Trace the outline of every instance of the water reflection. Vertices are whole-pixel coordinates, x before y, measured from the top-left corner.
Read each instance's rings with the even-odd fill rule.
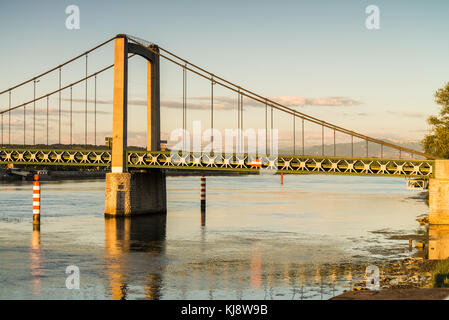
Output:
[[[40,225],[34,225],[31,239],[30,254],[30,266],[32,278],[33,286],[33,295],[38,296],[41,294],[41,289],[40,291],[41,285],[41,258],[40,235]]]
[[[140,286],[144,285],[145,298],[150,299],[159,299],[161,295],[162,276],[164,271],[164,264],[159,262],[165,251],[166,216],[162,214],[142,217],[124,218],[105,218],[105,243],[107,274],[111,291],[112,300],[123,300],[128,298],[131,282],[135,281],[137,273],[137,280],[143,273],[144,279],[144,283],[138,283],[135,285]],[[142,253],[144,255],[136,255],[135,252]]]
[[[429,225],[429,242],[428,259],[433,260],[439,260],[449,258],[449,225]]]
[[[251,258],[251,262],[250,269],[251,273],[250,278],[250,284],[251,288],[255,289],[259,289],[261,287],[262,281],[262,255],[261,248],[257,245],[252,251]]]
[[[207,211],[203,210],[201,212],[201,226],[204,227],[205,227],[206,223],[206,212]]]

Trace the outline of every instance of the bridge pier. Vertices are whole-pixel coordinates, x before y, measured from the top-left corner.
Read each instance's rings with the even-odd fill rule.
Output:
[[[107,173],[106,178],[105,207],[105,216],[124,216],[148,214],[162,213],[166,213],[166,183],[165,172],[161,170],[156,169],[145,172],[121,173]]]
[[[435,160],[434,173],[434,178],[429,179],[429,224],[438,225],[449,225],[449,160]]]

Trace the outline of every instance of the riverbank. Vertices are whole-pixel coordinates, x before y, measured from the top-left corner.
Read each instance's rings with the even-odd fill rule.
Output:
[[[106,174],[110,171],[86,170],[74,170],[70,171],[48,170],[48,174],[39,176],[41,181],[52,181],[67,180],[98,179],[105,179]],[[166,171],[166,176],[201,176],[203,172],[197,170],[171,169]],[[259,173],[247,172],[238,172],[216,171],[211,171],[204,174],[207,176],[235,176],[254,175]],[[0,172],[0,181],[9,182],[28,180],[22,176],[16,175],[8,174],[4,168]],[[30,174],[29,180],[32,180],[32,175]]]
[[[441,260],[429,257],[429,251],[435,249],[435,243],[429,246],[429,239],[436,241],[430,235],[427,215],[422,215],[416,219],[420,226],[417,230],[417,234],[413,237],[410,235],[390,235],[389,239],[405,240],[409,240],[410,251],[413,242],[416,250],[412,256],[393,262],[388,262],[380,265],[376,265],[379,269],[379,290],[371,290],[367,288],[365,275],[363,281],[354,282],[353,286],[350,290],[346,290],[341,294],[330,299],[333,300],[405,300],[433,300],[449,299],[449,288],[436,288],[439,287],[446,287],[434,283],[440,275],[440,282],[445,282],[448,273],[446,264],[441,264]],[[424,228],[425,233],[421,233]]]
[[[44,175],[40,175],[40,181],[55,181],[66,180],[99,179],[105,179],[106,171],[48,171],[48,173]],[[6,173],[6,170],[3,170],[0,174],[0,181],[3,182],[30,181],[33,179],[33,174],[30,173],[28,176],[24,176],[11,174]]]
[[[406,289],[374,290],[358,292],[347,292],[332,298],[329,300],[448,300],[449,296],[449,289],[445,288],[413,288],[411,289]]]
[[[379,277],[379,290],[369,290],[366,285],[366,276],[362,281],[354,282],[352,289],[343,291],[345,292],[332,298],[329,300],[441,300],[449,297],[449,289],[445,288],[433,288],[433,280],[432,273],[440,262],[440,260],[428,260],[423,257],[416,256],[403,259],[397,262],[392,262],[381,265],[377,265],[380,272]]]
[[[432,272],[440,260],[428,260],[422,257],[409,257],[396,262],[391,262],[378,266],[380,271],[380,289],[400,289],[423,288],[430,288],[432,285]],[[367,290],[366,281],[364,280],[354,283],[354,288],[349,291],[357,292]]]

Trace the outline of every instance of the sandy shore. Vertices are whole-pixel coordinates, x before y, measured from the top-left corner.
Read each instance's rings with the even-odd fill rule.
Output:
[[[449,288],[413,288],[411,289],[397,289],[373,290],[369,290],[357,292],[351,291],[352,292],[347,292],[332,298],[329,300],[447,300],[449,296]]]

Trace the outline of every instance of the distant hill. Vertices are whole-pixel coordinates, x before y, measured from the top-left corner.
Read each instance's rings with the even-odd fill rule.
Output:
[[[423,151],[421,143],[418,141],[397,141],[384,139],[384,141],[422,152]],[[351,157],[351,143],[336,143],[336,156]],[[366,157],[366,141],[360,141],[358,142],[354,142],[354,157]],[[381,151],[380,145],[369,142],[368,145],[368,157],[380,157]],[[311,155],[322,156],[322,145],[314,145],[316,146],[306,147],[304,153],[307,155]],[[383,158],[399,158],[399,151],[388,147],[383,146]],[[324,144],[324,154],[327,156],[333,156],[334,152],[334,148],[333,144]],[[279,154],[292,154],[292,147],[288,148],[279,148]],[[298,155],[302,153],[302,149],[301,145],[297,145],[296,152]],[[401,154],[401,158],[409,158],[410,154],[402,152]],[[414,158],[418,158],[416,155]]]

